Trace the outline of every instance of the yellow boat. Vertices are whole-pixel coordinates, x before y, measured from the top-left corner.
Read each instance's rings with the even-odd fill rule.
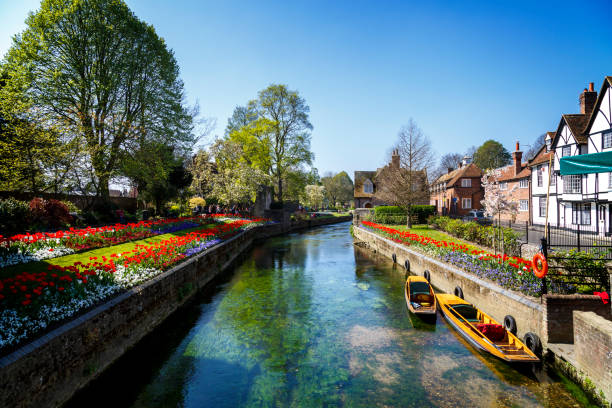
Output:
[[[437,301],[433,289],[429,283],[424,277],[418,276],[409,276],[406,281],[405,288],[405,298],[408,309],[413,313],[418,315],[435,317],[437,310]]]
[[[471,344],[477,349],[488,352],[496,357],[508,362],[540,362],[539,358],[524,344],[515,336],[493,319],[469,303],[456,296],[448,294],[438,294],[436,297],[442,313],[451,325]]]

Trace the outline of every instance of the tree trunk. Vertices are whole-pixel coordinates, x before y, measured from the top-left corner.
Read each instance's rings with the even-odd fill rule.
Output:
[[[408,204],[407,207],[407,228],[410,229],[412,228],[411,214],[411,204]]]
[[[282,177],[280,173],[277,174],[278,180],[277,202],[281,203],[283,202],[283,186]]]

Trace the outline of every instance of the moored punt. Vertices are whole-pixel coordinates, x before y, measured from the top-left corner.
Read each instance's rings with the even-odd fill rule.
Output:
[[[478,349],[485,351],[507,362],[539,362],[539,358],[515,336],[492,318],[469,303],[456,296],[448,294],[438,294],[436,297],[442,313],[451,325],[471,344]]]
[[[435,317],[437,310],[437,302],[435,294],[430,284],[424,277],[418,276],[409,276],[406,281],[405,288],[405,297],[407,306],[411,313],[423,316]]]

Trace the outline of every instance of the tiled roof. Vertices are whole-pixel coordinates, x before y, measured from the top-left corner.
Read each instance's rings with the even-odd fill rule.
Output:
[[[529,160],[527,165],[531,167],[537,165],[550,162],[550,158],[553,153],[553,151],[546,152],[546,147],[547,146],[543,145],[538,152],[535,157],[531,160]],[[548,132],[549,134],[552,133],[554,134],[554,132]]]
[[[449,187],[456,183],[459,179],[469,177],[482,177],[482,172],[475,164],[471,163],[461,167],[441,176],[432,183],[435,184],[446,182],[448,187]]]
[[[531,176],[531,171],[527,164],[528,163],[521,163],[521,168],[520,172],[516,175],[514,173],[515,166],[512,164],[501,168],[501,173],[497,181],[508,181],[521,179],[527,177]]]
[[[562,116],[572,133],[577,142],[581,144],[584,144],[588,142],[588,135],[584,134],[584,131],[588,121],[590,115],[580,114],[564,114]]]

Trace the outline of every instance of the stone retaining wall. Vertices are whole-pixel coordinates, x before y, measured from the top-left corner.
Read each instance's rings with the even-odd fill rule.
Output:
[[[587,312],[575,311],[573,314],[573,321],[575,344],[575,358],[580,370],[584,372],[596,389],[601,390],[609,404],[612,400],[612,321],[606,319],[592,312]]]
[[[275,224],[253,228],[213,247],[154,278],[114,298],[0,359],[0,407],[54,407],[65,403],[78,389],[82,388],[186,302],[199,290],[225,269],[256,240],[263,239],[293,230],[341,222],[350,220],[351,216],[315,219],[287,225]]]

